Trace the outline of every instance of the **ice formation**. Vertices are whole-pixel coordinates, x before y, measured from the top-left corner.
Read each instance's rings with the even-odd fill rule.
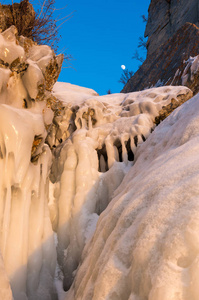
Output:
[[[196,236],[195,230],[197,223],[192,222],[191,212],[195,217],[197,206],[195,200],[186,201],[190,195],[186,185],[195,180],[197,162],[189,156],[189,151],[194,154],[198,147],[193,143],[197,137],[196,123],[197,99],[164,122],[153,132],[158,117],[162,119],[170,113],[173,108],[192,97],[192,93],[187,87],[160,87],[134,93],[100,96],[93,90],[72,85],[68,83],[55,83],[59,73],[62,57],[56,57],[48,46],[39,46],[25,38],[18,36],[14,26],[0,34],[0,117],[1,121],[0,134],[0,299],[15,300],[57,300],[57,292],[55,286],[55,273],[59,273],[65,291],[69,289],[75,276],[75,281],[70,291],[63,295],[67,299],[114,299],[145,300],[148,296],[150,300],[158,300],[161,294],[167,295],[158,284],[159,277],[168,285],[169,275],[179,288],[172,287],[169,300],[184,300],[189,298],[174,298],[174,292],[181,294],[181,289],[190,295],[178,277],[192,276],[193,292],[195,290],[197,269],[193,268],[182,274],[180,268],[188,268],[189,263],[197,252],[197,243],[191,243],[190,235]],[[190,219],[190,228],[187,232],[187,247],[183,241],[184,233],[183,229]],[[185,216],[184,204],[190,211]],[[175,165],[175,176],[172,176],[172,169]],[[192,299],[196,300],[196,292],[194,292]],[[187,160],[181,160],[184,154]],[[172,235],[166,235],[168,229]]]
[[[182,85],[189,86],[194,93],[194,95],[199,92],[198,87],[199,69],[199,55],[198,55],[194,57],[188,57],[190,58],[186,61],[184,61],[184,65],[185,65],[182,75],[181,74]]]
[[[58,234],[58,260],[64,275],[64,289],[68,290],[73,280],[74,272],[78,266],[84,246],[94,231],[98,217],[107,206],[111,200],[114,192],[121,182],[124,176],[132,165],[137,146],[145,141],[154,128],[155,119],[163,107],[171,103],[174,99],[191,97],[192,93],[186,87],[162,87],[129,94],[117,94],[102,96],[98,96],[91,90],[86,90],[77,96],[78,88],[68,84],[56,83],[54,91],[57,98],[63,101],[65,108],[59,116],[59,121],[53,120],[53,127],[47,139],[49,144],[58,146],[54,152],[54,159],[50,177],[52,182],[51,191],[55,195],[51,199],[51,215],[54,228]],[[60,136],[64,137],[71,136],[66,141],[60,140]],[[55,215],[56,203],[58,203],[58,211]]]
[[[48,177],[51,160],[51,154],[48,146],[40,142],[40,148],[36,149],[39,157],[35,164],[31,162],[31,153],[35,136],[39,136],[42,141],[45,137],[45,129],[42,115],[33,113],[15,108],[1,103],[0,108],[1,129],[0,127],[0,152],[1,156],[0,163],[1,174],[0,179],[0,193],[1,197],[0,210],[1,228],[0,245],[6,272],[9,278],[13,294],[15,299],[27,299],[27,295],[30,299],[45,299],[44,294],[52,294],[52,289],[49,281],[53,286],[54,274],[54,270],[56,263],[56,251],[54,243],[52,227],[50,221],[48,209]]]
[[[199,300],[198,286],[199,282],[199,242],[198,238],[199,220],[198,186],[199,176],[199,140],[198,136],[199,128],[199,97],[198,95],[176,110],[158,126],[146,141],[137,150],[133,166],[125,177],[122,183],[115,192],[112,200],[109,205],[99,218],[96,230],[92,239],[87,245],[83,253],[81,265],[77,272],[74,284],[65,299],[70,300],[100,299],[155,300]]]
[[[56,64],[59,59],[55,57],[53,52],[48,46],[38,46],[29,40],[18,36],[14,26],[0,34],[1,55],[0,60],[0,118],[1,122],[0,131],[0,229],[1,275],[0,299],[12,299],[12,294],[15,300],[36,299],[56,299],[56,292],[54,284],[54,276],[57,258],[52,226],[50,221],[48,205],[49,183],[49,174],[52,158],[51,152],[45,141],[47,133],[46,129],[52,121],[53,113],[47,102],[50,96],[50,83],[54,81],[48,74],[47,69],[52,63]],[[10,281],[12,293],[9,286]]]

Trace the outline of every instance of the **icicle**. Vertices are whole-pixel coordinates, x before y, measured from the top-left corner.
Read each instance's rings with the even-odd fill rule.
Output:
[[[7,241],[9,230],[10,218],[11,200],[11,189],[9,184],[8,182],[6,189],[5,206],[3,219],[2,242],[2,255],[5,260],[6,254],[6,249]]]
[[[113,164],[115,161],[114,153],[114,149],[113,144],[110,137],[109,136],[105,139],[106,151],[107,149],[108,163],[108,168],[110,169]]]
[[[127,139],[128,141],[128,138],[124,136],[121,137],[122,151],[122,156],[123,160],[127,166],[128,160],[128,158],[126,146],[125,143]]]
[[[131,136],[130,141],[130,147],[133,153],[135,154],[136,151],[136,147],[134,141],[134,136]]]
[[[118,149],[115,145],[113,146],[114,150],[114,156],[115,160],[119,162],[119,156]]]
[[[92,128],[92,119],[90,115],[88,117],[88,129],[91,130]]]

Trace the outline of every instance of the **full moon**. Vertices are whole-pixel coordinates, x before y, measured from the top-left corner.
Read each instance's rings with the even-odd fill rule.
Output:
[[[121,67],[124,71],[126,67],[125,65],[121,65]]]

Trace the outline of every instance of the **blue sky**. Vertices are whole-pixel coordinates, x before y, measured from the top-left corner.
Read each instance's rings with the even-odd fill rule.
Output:
[[[142,20],[141,15],[147,15],[148,7],[151,0],[142,0],[138,1],[132,0],[102,0],[98,1],[88,0],[67,0],[67,2],[63,0],[56,1],[56,8],[64,7],[67,3],[67,8],[59,11],[61,17],[72,12],[74,16],[61,27],[60,32],[62,38],[59,45],[60,52],[64,51],[72,55],[73,59],[69,68],[66,63],[60,74],[59,81],[66,81],[78,85],[91,88],[95,90],[101,95],[106,94],[109,89],[114,93],[121,91],[124,85],[118,82],[122,73],[121,65],[125,65],[130,70],[136,71],[140,63],[131,59],[137,48],[139,37],[144,35],[145,25]]]
[[[59,43],[59,53],[69,53],[73,58],[69,65],[65,62],[58,80],[94,89],[101,95],[106,94],[109,89],[114,93],[120,92],[124,85],[118,82],[122,74],[121,65],[125,65],[130,70],[135,72],[140,64],[138,61],[131,59],[137,48],[140,36],[144,36],[145,24],[142,20],[141,15],[147,16],[150,0],[83,0],[55,0],[56,13],[60,18],[73,13],[73,17],[62,25],[60,28],[61,39]],[[10,0],[3,0],[3,4],[13,3]],[[40,0],[29,0],[34,5]],[[139,52],[143,57],[145,54],[139,47]],[[21,2],[17,0],[13,2]],[[42,3],[46,0],[41,0]]]

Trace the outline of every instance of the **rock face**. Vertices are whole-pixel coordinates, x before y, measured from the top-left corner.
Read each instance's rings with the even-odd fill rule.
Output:
[[[33,26],[35,19],[35,13],[32,4],[30,4],[28,0],[24,0],[19,3],[15,3],[12,5],[1,5],[0,3],[0,29],[3,31],[7,29],[11,26],[13,25],[17,25],[19,35],[21,35],[26,36],[31,38],[31,34],[33,27]]]
[[[199,29],[196,25],[189,23],[185,23],[173,36],[151,54],[149,53],[146,60],[143,64],[130,80],[126,84],[121,92],[127,93],[128,92],[137,91],[152,87],[152,86],[171,85],[185,85],[191,89],[195,94],[199,91],[198,78],[198,72],[199,66],[196,64],[194,74],[191,74],[191,65],[188,60],[191,55],[193,57],[199,54]],[[187,74],[185,79],[185,73]]]
[[[148,37],[147,50],[148,48],[148,55],[152,54],[159,46],[167,41],[171,37],[172,37],[175,32],[187,22],[193,23],[194,24],[199,25],[199,4],[198,0],[152,0],[148,12],[148,20],[145,32],[145,36]]]
[[[149,14],[145,32],[145,37],[148,37],[147,46],[147,58],[143,64],[130,80],[126,84],[121,92],[128,92],[137,91],[155,86],[170,85],[185,85],[190,88],[195,95],[199,90],[199,64],[194,63],[194,71],[191,65],[192,57],[199,55],[199,48],[198,44],[199,40],[199,4],[198,0],[151,0],[148,12]]]

